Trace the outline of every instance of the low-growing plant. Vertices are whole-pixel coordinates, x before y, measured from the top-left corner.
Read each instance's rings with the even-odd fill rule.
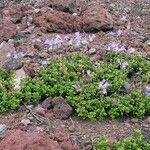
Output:
[[[83,118],[87,118],[92,119],[97,118],[102,119],[106,117],[117,118],[125,115],[129,115],[139,117],[143,117],[146,113],[150,111],[150,98],[144,91],[144,85],[150,82],[149,80],[150,70],[150,62],[146,60],[145,56],[139,56],[135,54],[129,54],[126,52],[121,52],[107,51],[107,61],[103,61],[96,63],[92,62],[89,57],[79,53],[74,53],[63,56],[57,59],[51,61],[48,67],[41,67],[36,71],[37,76],[33,78],[28,77],[22,81],[21,88],[18,92],[21,93],[18,105],[20,101],[25,101],[29,103],[37,103],[43,100],[47,97],[52,96],[61,96],[75,109],[79,116]],[[126,83],[130,84],[130,88],[126,90],[125,85]],[[15,95],[20,95],[7,89],[7,93],[15,93]],[[9,105],[7,106],[4,105],[7,111]],[[3,102],[3,99],[1,98],[0,102]],[[2,108],[1,111],[5,111]]]
[[[150,148],[150,143],[148,142],[144,142],[144,139],[142,134],[140,130],[135,130],[135,131],[132,136],[128,137],[121,141],[117,140],[116,140],[112,142],[112,146],[110,149],[110,145],[108,143],[108,139],[105,137],[100,137],[93,140],[92,142],[94,150],[149,150]]]

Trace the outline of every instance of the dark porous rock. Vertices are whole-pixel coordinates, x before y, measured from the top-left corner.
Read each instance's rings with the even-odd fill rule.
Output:
[[[71,106],[66,102],[66,100],[61,97],[57,97],[53,98],[50,97],[46,99],[42,102],[41,106],[45,109],[51,109],[53,111],[53,115],[58,119],[66,119],[72,114],[73,110]]]

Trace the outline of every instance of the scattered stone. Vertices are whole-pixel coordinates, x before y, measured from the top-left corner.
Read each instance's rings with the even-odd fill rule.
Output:
[[[9,59],[5,62],[3,62],[5,63],[0,66],[5,69],[6,69],[6,71],[10,72],[10,70],[17,70],[21,68],[22,68],[23,64],[21,59]]]
[[[34,150],[62,150],[58,143],[57,142],[50,139],[46,133],[40,132],[36,132],[30,133],[32,132],[26,132],[19,130],[13,130],[6,134],[5,138],[1,141],[0,148],[2,150]]]
[[[56,131],[54,134],[54,140],[57,140],[55,141],[60,142],[69,141],[69,134],[63,133],[59,131]]]
[[[9,60],[8,53],[14,52],[12,51],[15,51],[14,45],[9,41],[9,43],[8,43],[4,41],[0,44],[0,66],[2,66],[6,60],[7,62],[8,58]]]
[[[72,114],[73,110],[71,106],[65,101],[66,100],[61,97],[55,97],[57,98],[53,98],[51,102],[53,109],[54,116],[59,119],[65,119],[70,118],[68,117]]]
[[[126,84],[125,82],[124,87],[127,91],[131,89],[131,84],[127,83]]]
[[[15,72],[15,75],[13,79],[15,87],[13,88],[16,90],[20,89],[21,88],[20,85],[22,79],[26,77],[26,74],[24,70],[23,69],[23,68],[20,69]]]
[[[72,114],[73,110],[71,106],[61,97],[54,97],[56,98],[48,97],[50,98],[45,99],[42,104],[42,106],[43,108],[49,110],[47,109],[52,109],[53,113],[54,116],[58,119],[65,119],[70,118],[68,117]]]
[[[138,123],[140,121],[138,119],[134,118],[132,118],[131,121],[133,123]]]
[[[72,125],[68,128],[70,132],[75,132],[76,130],[75,126],[73,125]]]
[[[3,138],[4,134],[7,132],[8,128],[5,124],[0,124],[0,139]]]
[[[77,9],[76,5],[76,1],[74,0],[64,0],[66,1],[62,0],[53,0],[55,1],[51,0],[49,3],[49,7],[50,5],[52,9],[64,12],[68,12],[73,13],[77,12],[76,7]]]
[[[25,126],[27,126],[31,124],[30,120],[28,119],[24,119],[20,122]]]
[[[42,105],[37,105],[39,106],[35,107],[34,112],[40,115],[45,116],[45,109],[40,106]]]
[[[91,48],[90,50],[89,48],[89,54],[92,55],[96,53],[96,49],[95,48]]]
[[[39,52],[39,57],[42,58],[48,58],[48,53],[46,52],[41,52],[40,54]]]
[[[61,144],[61,148],[64,150],[80,150],[80,147],[77,145],[73,145],[69,142],[64,142],[62,143]]]
[[[84,150],[92,150],[92,144],[91,139],[87,138],[83,140]]]
[[[149,125],[150,123],[150,118],[149,116],[146,120]]]

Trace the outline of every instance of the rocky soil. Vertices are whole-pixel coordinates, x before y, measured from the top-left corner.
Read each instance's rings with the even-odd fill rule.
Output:
[[[94,33],[96,37],[93,42],[89,43],[84,50],[86,54],[88,54],[93,61],[97,61],[103,59],[108,45],[114,42],[119,43],[127,48],[134,48],[145,53],[150,54],[150,0],[21,0],[0,0],[0,67],[4,67],[8,71],[12,69],[16,70],[16,74],[15,78],[21,78],[27,76],[34,77],[36,68],[42,65],[46,66],[50,60],[58,57],[63,54],[70,53],[74,51],[83,51],[80,48],[76,49],[61,47],[54,51],[50,51],[45,43],[46,40],[54,37],[59,34],[62,38],[66,36],[72,37],[78,31],[82,33],[83,38],[87,38],[90,33]],[[22,105],[19,109],[14,112],[8,112],[0,115],[0,149],[3,150],[82,150],[92,150],[91,140],[95,137],[106,134],[110,142],[115,139],[121,139],[133,133],[133,129],[138,128],[144,133],[146,139],[150,141],[150,117],[146,116],[144,119],[128,118],[124,118],[116,120],[94,121],[84,120],[76,116],[73,109],[68,105],[64,99],[60,97],[48,98],[37,106],[27,105]],[[16,50],[18,57],[14,59],[9,59],[8,54],[15,52]]]

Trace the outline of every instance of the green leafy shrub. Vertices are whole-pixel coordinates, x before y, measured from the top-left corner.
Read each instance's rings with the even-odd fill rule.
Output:
[[[11,78],[12,80],[12,73],[10,73],[8,74],[4,69],[0,69],[0,112],[3,112],[8,110],[11,109],[13,110],[16,109],[17,105],[18,107],[20,103],[20,99],[21,93],[18,91],[12,91],[13,85]]]
[[[134,54],[130,55],[125,52],[120,52],[108,51],[107,56],[107,61],[103,61],[96,63],[92,62],[89,57],[82,54],[76,53],[69,54],[67,55],[51,61],[47,68],[41,67],[37,70],[37,76],[33,79],[29,77],[23,80],[21,88],[17,93],[7,89],[7,94],[12,93],[11,95],[19,95],[18,96],[13,99],[17,100],[20,95],[20,98],[17,104],[21,101],[26,101],[30,103],[37,103],[43,100],[47,97],[52,96],[60,96],[64,97],[71,106],[75,109],[79,116],[83,118],[87,118],[92,119],[97,118],[102,119],[106,117],[117,118],[125,115],[129,115],[133,116],[142,117],[150,110],[150,97],[145,94],[143,89],[145,84],[149,83],[150,67],[150,62],[146,60],[145,56],[138,56]],[[128,91],[124,87],[125,83],[134,83]],[[123,67],[122,64],[118,63],[118,59],[122,61],[127,62]],[[4,102],[3,97],[0,102]],[[7,111],[7,106],[3,105]],[[2,108],[1,111],[5,111]]]
[[[150,143],[146,142],[144,142],[142,133],[138,130],[135,130],[134,134],[131,136],[126,138],[122,141],[118,141],[118,140],[113,141],[112,146],[113,144],[112,150],[149,150],[150,148]],[[92,143],[93,143],[94,150],[110,150],[110,149],[107,138],[105,137],[102,137],[94,139]]]

